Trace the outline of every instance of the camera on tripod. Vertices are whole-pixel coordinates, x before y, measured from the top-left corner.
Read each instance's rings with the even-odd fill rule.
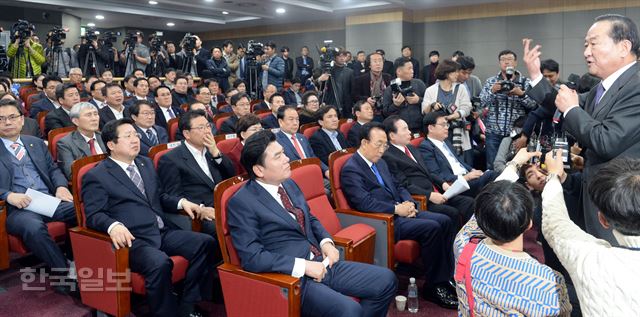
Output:
[[[135,31],[137,32],[132,32],[128,33],[125,39],[125,43],[131,48],[135,47],[137,45],[138,41],[138,36],[141,36],[142,34],[141,32]]]
[[[515,75],[515,68],[510,66],[508,67],[507,67],[505,71],[505,75],[506,79],[499,82],[501,86],[499,91],[497,92],[502,93],[507,93],[514,89],[515,88],[515,84],[512,80],[514,75]]]
[[[190,33],[186,33],[181,42],[182,46],[185,50],[185,51],[190,53],[191,52],[196,48],[196,44],[197,38],[196,36]]]
[[[323,72],[326,73],[330,72],[334,64],[335,57],[340,53],[340,49],[333,46],[333,40],[325,40],[322,47],[317,48],[320,57],[319,60],[319,65]]]
[[[22,44],[26,39],[30,38],[32,34],[35,30],[35,26],[26,20],[19,19],[11,28],[11,41],[14,42],[18,38]]]
[[[68,31],[58,26],[54,26],[54,28],[49,31],[47,35],[47,39],[48,43],[50,41],[52,46],[59,46],[63,44],[65,39],[66,39],[66,32]]]
[[[402,81],[398,78],[395,78],[397,79],[392,80],[390,84],[393,94],[398,95],[396,94],[401,94],[405,97],[411,96],[415,94],[415,91],[411,85],[411,81]]]
[[[105,46],[112,47],[113,45],[117,40],[117,36],[121,35],[120,34],[120,32],[114,32],[108,31],[103,34],[101,40],[104,44]]]
[[[158,31],[153,34],[149,43],[151,52],[156,52],[161,51],[164,44],[163,38],[163,32]],[[195,41],[194,43],[194,48],[195,46]]]
[[[250,64],[253,63],[255,64],[256,60],[257,57],[265,54],[264,49],[264,44],[259,42],[256,42],[252,40],[250,40],[247,44],[246,55],[246,59]]]

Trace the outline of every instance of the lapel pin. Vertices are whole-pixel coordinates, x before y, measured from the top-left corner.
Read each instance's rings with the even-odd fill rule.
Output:
[[[30,144],[30,147],[33,147],[33,144]]]

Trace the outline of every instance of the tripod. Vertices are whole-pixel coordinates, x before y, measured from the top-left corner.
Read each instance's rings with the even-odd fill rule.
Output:
[[[69,70],[67,65],[65,62],[62,48],[61,44],[54,44],[53,49],[48,52],[47,60],[49,61],[49,68],[47,74],[51,76],[59,76],[63,77],[67,75]],[[61,75],[59,71],[61,64],[63,72]]]
[[[134,54],[135,46],[137,44],[130,45],[133,43],[128,43],[126,56],[125,65],[125,76],[133,73],[133,71],[136,67],[136,62]]]
[[[93,45],[89,44],[88,47],[87,52],[83,66],[84,76],[87,77],[90,75],[98,75],[98,73],[96,65],[96,61],[95,48]]]
[[[251,98],[253,99],[257,99],[259,98],[259,94],[258,73],[258,67],[255,61],[250,61],[248,65],[247,66],[247,83],[248,87],[247,87]]]
[[[194,62],[194,56],[193,52],[185,49],[184,52],[185,52],[185,56],[181,69],[183,73],[187,74],[191,74]]]
[[[20,76],[21,61],[24,61],[25,65],[25,73],[24,78],[29,78],[33,77],[33,72],[28,52],[25,52],[24,47],[24,40],[21,40],[16,54],[16,58],[13,61],[12,70],[12,74],[13,78],[20,78],[23,76]]]
[[[343,112],[342,101],[339,97],[338,99],[337,91],[337,87],[334,79],[333,68],[331,68],[328,73],[330,74],[330,78],[327,80],[331,82],[332,93],[335,101],[335,105],[340,112],[341,113]],[[324,104],[325,102],[325,98],[327,94],[329,86],[328,86],[326,82],[325,81],[324,86],[321,90],[322,90],[322,97],[320,101],[320,105]],[[348,117],[348,114],[343,114],[343,116],[347,115]]]

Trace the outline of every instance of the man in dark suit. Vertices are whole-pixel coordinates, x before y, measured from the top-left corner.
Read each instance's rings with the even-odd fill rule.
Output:
[[[443,111],[429,112],[424,118],[424,124],[427,131],[427,136],[423,142],[419,145],[419,150],[430,173],[442,179],[447,183],[452,184],[461,176],[468,182],[470,189],[462,193],[464,195],[475,197],[486,184],[494,180],[498,175],[492,170],[488,170],[484,172],[472,168],[453,152],[453,147],[448,139],[449,124],[446,119]]]
[[[131,117],[134,121],[135,125],[134,126],[140,135],[140,155],[147,155],[151,147],[161,144],[168,143],[169,138],[167,132],[163,127],[154,124],[156,114],[155,110],[156,108],[147,102],[143,100],[133,104],[129,110]]]
[[[585,95],[580,95],[563,85],[558,92],[545,80],[540,72],[540,47],[529,48],[530,40],[524,41],[525,55],[525,63],[532,79],[532,89],[527,94],[535,100],[545,100],[547,95],[552,95],[550,99],[555,101],[555,105],[559,111],[563,113],[563,127],[567,133],[574,137],[581,147],[586,150],[583,177],[582,203],[587,232],[612,243],[618,244],[611,230],[603,228],[600,224],[597,209],[588,195],[587,185],[603,166],[611,160],[621,157],[638,158],[640,154],[640,136],[637,132],[637,123],[640,118],[640,74],[640,67],[636,61],[640,55],[640,41],[636,24],[628,17],[610,14],[598,17],[587,33],[584,54],[590,74],[601,79],[601,83]],[[545,105],[553,109],[552,105]]]
[[[118,119],[121,119],[125,117],[129,117],[128,111],[124,105],[124,96],[122,88],[117,84],[113,83],[109,83],[102,88],[102,92],[105,97],[105,99],[107,106],[99,110],[100,120],[100,127],[101,129],[110,121]]]
[[[382,72],[383,66],[383,56],[377,53],[373,53],[368,56],[368,63],[371,69],[363,74],[360,74],[355,78],[352,96],[353,96],[353,102],[364,100],[370,104],[374,111],[374,116],[376,117],[376,121],[382,121],[382,97],[385,90],[389,85],[391,80],[391,75]]]
[[[358,51],[356,55],[356,61],[350,65],[353,70],[354,72],[354,75],[356,78],[369,70],[369,67],[366,61],[367,57],[364,51]]]
[[[36,102],[31,105],[30,113],[30,117],[36,119],[39,112],[46,111],[52,111],[60,107],[57,100],[56,95],[56,88],[58,85],[62,85],[62,79],[56,76],[47,76],[43,81],[44,92],[45,96]]]
[[[371,122],[364,125],[361,131],[362,140],[357,152],[347,161],[341,171],[340,178],[344,194],[352,208],[362,212],[380,212],[394,215],[394,235],[395,241],[404,240],[415,240],[420,244],[423,263],[425,271],[425,282],[422,293],[423,297],[445,308],[457,309],[457,296],[453,287],[450,282],[453,276],[454,267],[452,249],[456,227],[447,216],[431,212],[418,210],[415,202],[407,190],[398,183],[391,173],[386,163],[381,157],[388,146],[385,132],[383,126],[376,122]]]
[[[334,106],[323,106],[316,112],[317,120],[321,127],[311,137],[309,141],[313,150],[316,155],[327,167],[329,164],[328,160],[331,153],[339,150],[345,149],[349,147],[348,142],[339,130],[339,122],[337,110]]]
[[[300,91],[301,82],[298,78],[294,78],[291,82],[291,86],[283,91],[282,93],[285,101],[285,104],[290,105],[296,105],[294,106],[302,105],[302,95]]]
[[[279,128],[279,125],[277,117],[277,113],[279,108],[285,105],[284,99],[282,95],[278,93],[273,93],[269,98],[269,103],[271,107],[271,115],[268,116],[261,120],[262,127],[265,129],[270,129]]]
[[[41,139],[19,134],[23,123],[23,117],[20,106],[14,100],[1,100],[0,105],[0,158],[0,198],[7,203],[6,229],[9,234],[19,237],[31,252],[53,269],[51,274],[60,275],[66,274],[69,265],[62,251],[49,235],[47,228],[47,223],[55,221],[61,221],[66,223],[71,227],[76,225],[75,210],[72,201],[73,197],[67,188],[67,180],[56,165],[48,151],[47,147]],[[33,199],[25,194],[28,188],[46,194],[55,196],[62,200],[51,217],[46,216],[30,211],[28,207]],[[67,293],[71,290],[66,286],[55,286],[54,289],[59,292]]]
[[[243,269],[252,272],[275,272],[301,278],[301,315],[330,316],[386,316],[390,302],[395,294],[397,280],[392,272],[385,268],[357,262],[339,261],[339,255],[328,233],[317,218],[312,215],[300,189],[294,181],[290,180],[289,158],[283,154],[283,149],[271,131],[263,130],[248,138],[242,154],[242,163],[252,179],[229,200],[227,215],[229,230]],[[354,301],[350,296],[359,298],[359,302]]]
[[[132,271],[140,274],[144,277],[147,297],[153,316],[198,316],[194,311],[195,303],[201,301],[206,295],[214,266],[213,255],[215,241],[210,235],[179,229],[165,217],[165,211],[175,212],[179,209],[183,209],[193,217],[200,214],[202,208],[186,199],[173,196],[161,192],[161,187],[151,159],[139,155],[139,137],[131,119],[125,118],[109,122],[102,130],[103,141],[107,146],[108,158],[97,165],[83,176],[82,196],[84,203],[88,228],[109,234],[116,249],[129,247],[129,265]],[[169,256],[178,255],[185,257],[189,263],[184,282],[184,288],[180,306],[172,290],[171,273],[173,266]]]
[[[155,109],[155,124],[162,127],[168,131],[168,121],[172,119],[180,116],[184,111],[180,108],[172,105],[172,94],[170,89],[166,86],[159,86],[155,92],[155,101],[157,106]]]
[[[91,104],[87,102],[80,102],[73,106],[70,112],[70,116],[73,123],[78,129],[68,134],[57,142],[57,157],[58,165],[68,179],[72,180],[71,167],[72,163],[79,158],[105,153],[106,148],[102,141],[99,129],[99,119],[98,110]]]
[[[311,77],[314,66],[314,62],[312,58],[308,56],[309,54],[309,50],[307,46],[303,46],[301,50],[301,56],[296,57],[296,66],[297,68],[296,77],[299,78],[302,83],[306,83],[307,79]]]
[[[105,97],[102,93],[102,89],[106,84],[107,83],[101,80],[97,80],[90,85],[90,89],[91,97],[88,102],[92,104],[99,110],[107,106],[106,104]]]
[[[145,100],[152,104],[154,103],[154,99],[148,96],[149,94],[149,84],[147,79],[143,77],[134,80],[133,84],[134,88],[134,93],[133,97],[124,102],[125,108],[131,106],[135,101],[140,100]]]
[[[220,132],[226,134],[235,134],[236,132],[235,126],[239,118],[244,116],[250,113],[250,100],[249,96],[245,93],[239,93],[231,96],[231,104],[232,110],[234,114],[223,122],[220,129]]]
[[[390,61],[385,59],[385,51],[381,49],[377,49],[376,52],[377,53],[381,55],[382,55],[384,61],[383,64],[383,73],[389,74],[390,76],[394,76],[395,74],[394,70],[394,66],[393,62]]]
[[[451,220],[459,228],[466,223],[473,213],[474,202],[472,198],[460,195],[447,199],[442,195],[449,186],[444,180],[437,176],[432,176],[428,171],[421,154],[411,144],[411,133],[406,122],[396,115],[387,118],[383,123],[390,146],[382,157],[388,165],[391,172],[399,183],[413,195],[424,195],[428,200],[427,210],[447,215]]]
[[[348,142],[351,147],[359,147],[360,143],[360,130],[363,125],[373,120],[374,116],[373,106],[365,100],[361,100],[356,102],[354,106],[354,114],[357,120],[349,131],[347,137]]]
[[[234,164],[218,150],[205,113],[199,109],[185,113],[180,119],[179,127],[185,139],[182,144],[164,155],[159,159],[158,174],[163,184],[164,192],[177,197],[183,197],[197,204],[202,204],[207,207],[214,207],[213,197],[212,193],[216,185],[223,180],[235,176]],[[191,230],[191,221],[184,216],[169,214],[168,218],[175,218],[174,222],[185,230]],[[215,239],[215,223],[206,220],[203,224],[202,233],[211,234]],[[214,213],[209,218],[214,219]]]
[[[48,135],[49,131],[59,128],[73,126],[73,124],[69,116],[69,112],[74,105],[80,102],[80,96],[78,88],[73,84],[68,83],[57,86],[56,90],[56,97],[61,107],[58,108],[48,113],[45,118],[45,135]]]
[[[294,67],[294,63],[292,59],[289,55],[290,51],[288,47],[287,46],[283,46],[280,50],[282,54],[281,58],[283,59],[285,65],[284,74],[284,81],[291,81],[294,77],[293,78]]]
[[[260,103],[254,105],[253,107],[253,111],[260,110],[264,110],[271,109],[271,107],[269,103],[270,98],[273,94],[278,92],[278,90],[276,86],[272,84],[268,84],[262,91],[263,99]]]
[[[422,79],[426,86],[429,87],[436,83],[435,69],[436,69],[439,63],[439,52],[434,50],[428,54],[428,63],[426,63],[422,71]]]

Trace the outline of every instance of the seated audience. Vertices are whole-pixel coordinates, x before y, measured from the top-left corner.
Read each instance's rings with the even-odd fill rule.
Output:
[[[143,77],[140,78],[136,78],[133,83],[134,90],[134,94],[131,99],[128,100],[124,103],[126,107],[131,106],[135,101],[140,100],[145,100],[153,104],[153,98],[148,96],[149,92],[149,84],[147,79]]]
[[[213,104],[211,93],[209,88],[203,85],[202,85],[195,89],[195,101],[199,102],[205,106],[204,110],[207,117],[208,121],[212,122],[214,115],[218,112],[216,107],[217,103]],[[193,104],[193,101],[188,104],[190,105]]]
[[[269,101],[272,94],[277,93],[277,88],[274,84],[270,84],[266,86],[266,87],[263,91],[263,100],[259,103],[254,105],[253,107],[253,111],[260,110],[271,109],[271,106]]]
[[[284,99],[282,95],[278,93],[273,93],[269,98],[269,103],[271,111],[271,115],[269,115],[261,120],[261,123],[264,129],[270,129],[279,128],[277,116],[278,110],[280,107],[285,105]]]
[[[177,108],[181,108],[181,105],[186,104],[193,99],[189,94],[189,83],[188,85],[189,79],[185,76],[178,76],[175,80],[175,85],[172,92],[172,107]]]
[[[43,79],[43,88],[45,96],[36,102],[31,105],[30,113],[30,117],[36,119],[39,112],[46,111],[50,112],[60,107],[60,105],[56,97],[56,88],[58,85],[62,85],[62,79],[56,76],[48,76]]]
[[[180,116],[183,112],[179,105],[174,107],[173,102],[173,97],[171,91],[167,86],[161,86],[156,89],[155,94],[155,102],[157,107],[155,109],[155,124],[160,126],[167,130],[168,130],[168,121],[172,119]]]
[[[216,242],[210,235],[179,229],[165,217],[165,213],[183,209],[193,217],[200,212],[201,207],[186,199],[173,196],[163,192],[151,159],[139,155],[139,135],[131,119],[125,118],[109,122],[102,130],[102,138],[107,147],[109,157],[87,172],[83,178],[82,196],[84,201],[87,225],[91,229],[109,234],[116,249],[128,247],[129,251],[129,266],[132,271],[140,274],[145,278],[146,299],[154,316],[193,316],[196,303],[209,297],[215,263],[214,254]],[[182,255],[189,263],[183,283],[182,295],[179,303],[172,287],[172,255]]]
[[[227,155],[231,160],[234,164],[236,171],[236,175],[247,173],[240,162],[242,149],[243,149],[245,141],[252,135],[257,132],[263,130],[262,126],[260,122],[260,118],[256,115],[252,114],[248,114],[239,119],[236,125],[237,137],[235,140],[236,141],[233,147],[227,154]]]
[[[239,93],[232,96],[230,105],[231,104],[233,115],[231,116],[223,122],[220,129],[220,133],[227,134],[235,134],[236,132],[235,127],[238,119],[250,113],[250,99],[248,95],[244,93]]]
[[[101,154],[106,152],[106,148],[102,141],[99,129],[99,117],[98,110],[91,104],[87,102],[81,102],[74,105],[71,109],[69,115],[73,123],[78,129],[68,134],[57,142],[57,160],[60,168],[69,180],[72,180],[71,166],[74,161],[81,158],[94,155]]]
[[[294,78],[291,82],[291,86],[283,91],[283,95],[285,100],[285,104],[289,105],[302,106],[302,94],[300,91],[301,86],[301,82],[299,78]]]
[[[295,106],[283,106],[278,109],[278,120],[280,128],[280,131],[276,133],[277,140],[284,149],[284,154],[292,161],[312,157],[317,157],[312,148],[309,142],[305,136],[298,132],[299,126],[299,121],[298,114]],[[327,165],[325,163],[321,163],[321,167],[326,179],[329,179],[329,173]]]
[[[38,138],[42,138],[41,130],[37,121],[33,118],[28,117],[23,115],[23,119],[24,123],[20,132],[21,135],[26,135],[33,136]],[[0,93],[0,101],[7,100],[14,101],[18,102],[18,99],[13,93],[9,92]]]
[[[327,167],[329,164],[328,160],[331,153],[339,150],[345,149],[349,147],[347,140],[338,129],[339,125],[338,113],[336,108],[332,106],[323,106],[316,112],[317,120],[321,127],[314,133],[309,140],[311,147],[316,155]]]
[[[320,106],[319,101],[318,94],[314,91],[306,91],[302,97],[302,109],[299,114],[300,125],[316,122],[315,118],[315,114],[318,110]]]
[[[221,113],[232,112],[231,102],[231,98],[240,92],[236,89],[234,88],[229,90],[225,93],[225,97],[224,99],[226,103],[227,104],[223,106],[219,108],[218,107],[218,112]]]
[[[247,84],[244,80],[238,79],[235,80],[232,87],[238,90],[238,92],[242,92],[247,93]]]
[[[209,108],[204,104],[200,102],[196,101],[189,103],[187,110],[188,111],[200,110],[205,112],[207,120],[211,123],[211,131],[213,135],[217,135],[217,129],[213,121],[213,116],[209,116],[208,112],[207,111]],[[178,140],[182,140],[185,138],[182,136],[182,132],[179,128],[178,130],[177,137]]]
[[[453,286],[449,283],[453,276],[453,265],[452,246],[455,234],[455,225],[447,216],[417,209],[417,205],[407,190],[398,183],[391,173],[385,161],[381,158],[388,145],[385,131],[381,123],[371,122],[364,125],[361,131],[361,142],[357,151],[345,164],[341,171],[340,178],[344,194],[352,208],[362,212],[380,212],[394,215],[394,241],[405,240],[416,240],[421,246],[421,256],[425,272],[425,283],[421,293],[424,298],[446,308],[453,309],[457,308],[457,299]]]
[[[360,143],[360,131],[362,126],[367,123],[372,121],[374,117],[374,113],[373,108],[366,100],[361,100],[356,102],[354,106],[354,113],[356,121],[348,132],[347,139],[351,147],[359,147]]]
[[[154,75],[147,77],[147,79],[149,84],[148,93],[147,97],[151,98],[151,100],[152,102],[155,97],[154,93],[156,89],[157,88],[162,85],[162,83],[158,77]]]
[[[89,88],[91,98],[87,101],[92,104],[99,110],[107,106],[105,99],[105,97],[102,93],[102,89],[107,83],[101,80],[96,80],[98,81],[94,81],[90,86],[90,90]]]
[[[139,143],[140,149],[139,151],[141,155],[147,155],[151,147],[161,144],[167,143],[169,139],[167,130],[160,126],[155,124],[156,112],[156,108],[148,102],[144,100],[140,100],[135,102],[129,110],[131,117],[133,120],[133,125],[140,137],[140,141]]]
[[[212,106],[217,108],[217,105],[225,100],[224,92],[220,90],[219,82],[216,80],[212,78],[209,79],[205,80],[205,86],[210,89],[209,90],[211,99],[210,102]]]
[[[69,112],[74,105],[80,102],[80,95],[77,87],[69,82],[58,86],[56,89],[56,98],[61,107],[49,112],[45,118],[45,135],[48,135],[49,131],[59,128],[73,126],[73,124],[69,116]]]
[[[124,118],[129,116],[129,114],[123,103],[124,101],[123,90],[118,84],[112,83],[105,85],[102,89],[102,93],[105,97],[105,99],[107,106],[99,110],[100,120],[100,127],[101,129],[110,121]]]
[[[318,219],[312,215],[302,192],[295,182],[290,179],[289,159],[271,131],[266,130],[255,133],[248,139],[242,153],[242,164],[252,178],[229,199],[227,215],[229,230],[243,269],[252,272],[276,272],[302,279],[300,313],[305,316],[386,316],[397,287],[397,280],[393,272],[383,267],[355,262],[339,261],[339,253],[326,230]],[[329,262],[328,267],[322,264],[323,259]]]

